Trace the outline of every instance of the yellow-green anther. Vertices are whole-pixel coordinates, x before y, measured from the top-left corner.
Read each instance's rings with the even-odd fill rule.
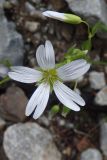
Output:
[[[51,70],[46,70],[42,71],[43,73],[43,77],[42,82],[46,82],[51,85],[49,86],[52,86],[55,81],[59,79],[57,75],[57,73],[55,69],[49,69]]]

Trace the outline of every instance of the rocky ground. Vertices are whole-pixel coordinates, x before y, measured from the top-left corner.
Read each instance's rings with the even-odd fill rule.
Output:
[[[0,160],[107,160],[107,66],[97,65],[93,65],[88,73],[79,81],[78,86],[81,94],[86,102],[86,106],[82,108],[80,112],[76,113],[72,111],[65,117],[59,114],[52,116],[49,111],[49,108],[59,103],[54,94],[52,94],[47,108],[43,116],[35,121],[31,118],[26,118],[24,114],[26,105],[36,86],[18,83],[14,81],[10,81],[0,86]],[[15,0],[0,0],[0,62],[4,62],[4,60],[9,60],[12,65],[22,65],[31,67],[35,67],[37,63],[35,57],[36,47],[47,39],[51,40],[54,46],[56,55],[56,62],[58,62],[64,58],[64,55],[70,46],[76,43],[78,48],[82,42],[87,39],[87,29],[84,24],[76,25],[71,25],[50,19],[45,18],[41,13],[46,10],[53,10],[70,13],[75,13],[85,19],[91,24],[93,24],[98,21],[107,24],[107,3],[103,0],[79,0],[57,0],[58,1],[50,0],[21,0],[23,1]],[[93,40],[92,49],[89,53],[93,60],[102,60],[107,61],[107,33],[98,33]],[[2,78],[7,70],[0,64],[0,74]]]

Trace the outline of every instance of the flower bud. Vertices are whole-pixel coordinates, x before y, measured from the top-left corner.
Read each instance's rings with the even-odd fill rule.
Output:
[[[43,15],[48,17],[51,18],[55,19],[68,23],[74,24],[78,24],[82,22],[83,22],[81,18],[78,16],[71,14],[62,13],[51,11],[47,11],[43,12]]]

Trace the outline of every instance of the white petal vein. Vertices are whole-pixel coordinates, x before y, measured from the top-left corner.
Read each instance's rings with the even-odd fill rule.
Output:
[[[42,97],[42,100],[38,103],[37,108],[36,108],[34,113],[33,118],[36,119],[41,116],[41,115],[44,111],[48,102],[49,97],[50,87],[48,84],[45,89],[44,94]]]
[[[33,83],[38,81],[42,79],[42,73],[40,71],[26,67],[18,66],[13,66],[15,67],[11,67],[11,71],[8,73],[9,77],[13,79],[14,80],[25,83]]]
[[[81,59],[82,60],[77,60],[63,66],[57,69],[57,73],[60,78],[64,81],[68,81],[77,79],[78,78],[84,74],[89,70],[90,66],[90,64],[88,64],[85,60]]]
[[[53,87],[56,95],[61,102],[63,104],[67,107],[75,111],[79,111],[80,109],[80,107],[76,104],[72,101],[74,101],[79,104],[84,105],[85,104],[83,99],[78,95],[72,91],[66,86],[60,82],[58,81],[55,82]]]
[[[44,70],[48,69],[51,69],[55,67],[55,61],[54,50],[52,45],[50,41],[46,41],[45,46],[45,47],[42,45],[40,45],[37,49],[36,56],[38,64],[43,70],[46,69]]]
[[[42,101],[44,97],[45,96],[45,97],[49,95],[46,95],[47,93],[47,89],[49,92],[48,88],[49,90],[49,86],[46,84],[42,83],[36,90],[33,94],[28,103],[26,109],[26,113],[25,111],[26,116],[29,116],[31,113],[32,115],[32,113],[39,104],[41,104]],[[40,108],[39,108],[40,110],[42,109]]]

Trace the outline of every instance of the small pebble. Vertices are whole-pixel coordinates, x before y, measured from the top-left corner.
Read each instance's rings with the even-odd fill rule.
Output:
[[[90,85],[92,89],[97,89],[95,90],[99,89],[102,89],[106,84],[105,77],[103,72],[99,72],[93,71],[89,73],[89,77]]]
[[[37,31],[38,27],[39,27],[40,23],[31,21],[26,21],[25,26],[25,27],[28,31],[33,32]]]
[[[101,153],[100,154],[99,150],[92,148],[90,148],[86,150],[81,153],[80,160],[103,160]]]
[[[95,103],[101,106],[106,106],[107,104],[107,86],[105,87],[99,91],[96,95],[95,99]]]

